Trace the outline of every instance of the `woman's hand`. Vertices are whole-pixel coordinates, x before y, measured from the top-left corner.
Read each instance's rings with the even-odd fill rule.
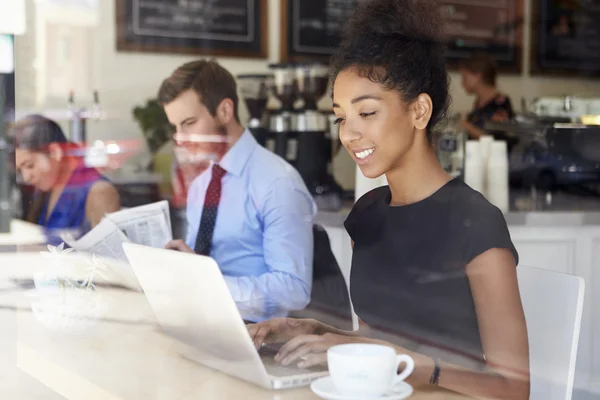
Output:
[[[342,344],[357,343],[369,343],[387,346],[394,348],[397,354],[406,354],[412,357],[415,363],[415,370],[407,380],[411,385],[420,386],[428,384],[430,378],[434,368],[434,364],[433,359],[427,356],[410,351],[401,347],[395,346],[383,341],[362,337],[341,335],[331,333],[327,333],[323,335],[305,335],[299,336],[291,340],[283,346],[275,357],[275,361],[279,362],[285,366],[296,363],[299,368],[307,368],[316,365],[327,363],[327,350],[333,346]]]
[[[465,119],[466,120],[462,120],[459,124],[460,128],[464,129],[467,133],[470,139],[478,139],[482,136],[486,135],[486,132]]]
[[[275,318],[260,323],[248,325],[248,331],[257,349],[261,347],[263,343],[284,343],[300,335],[308,335],[317,334],[319,329],[320,324],[317,320],[309,319],[279,318]]]
[[[275,357],[275,361],[279,362],[283,365],[288,365],[296,363],[299,368],[307,368],[316,365],[327,363],[327,351],[330,347],[341,344],[355,343],[369,340],[359,337],[342,335],[330,333],[320,335],[306,335],[298,336],[292,339],[283,346]]]
[[[503,122],[509,120],[509,115],[506,110],[499,110],[495,112],[490,119],[493,122]]]
[[[414,386],[420,386],[427,385],[434,369],[434,362],[432,358],[418,353],[413,352],[401,347],[396,346],[384,341],[363,337],[343,335],[332,333],[326,333],[322,335],[311,334],[298,336],[292,339],[283,346],[275,357],[275,361],[280,363],[285,366],[295,363],[300,368],[308,368],[313,366],[327,363],[327,350],[335,345],[355,343],[369,343],[392,347],[399,354],[406,354],[412,357],[415,363],[414,372],[407,378],[407,382]]]
[[[458,125],[461,128],[465,130],[467,130],[472,125],[466,120],[468,119],[461,119]]]

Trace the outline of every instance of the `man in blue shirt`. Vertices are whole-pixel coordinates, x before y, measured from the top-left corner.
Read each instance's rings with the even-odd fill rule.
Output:
[[[188,233],[185,241],[176,240],[168,244],[167,248],[212,256],[219,265],[232,295],[244,319],[251,321],[260,321],[286,315],[289,311],[302,309],[309,303],[312,279],[313,245],[312,223],[316,212],[315,204],[298,172],[281,158],[259,145],[249,131],[239,123],[237,88],[233,76],[216,62],[200,60],[184,64],[162,83],[158,97],[171,123],[175,127],[178,159],[182,163],[206,163],[206,169],[193,182],[189,189],[187,207]]]

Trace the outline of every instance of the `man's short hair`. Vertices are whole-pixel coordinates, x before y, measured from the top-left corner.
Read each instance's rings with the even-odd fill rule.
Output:
[[[211,115],[215,116],[219,104],[225,99],[232,99],[234,106],[234,114],[235,118],[239,123],[237,86],[233,75],[214,60],[198,60],[184,64],[176,69],[168,78],[163,81],[158,93],[158,100],[163,106],[170,103],[185,91],[192,89],[198,96],[200,100],[207,108]]]

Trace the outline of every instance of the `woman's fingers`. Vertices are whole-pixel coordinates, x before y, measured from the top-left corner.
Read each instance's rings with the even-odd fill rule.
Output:
[[[492,115],[491,120],[495,122],[502,122],[508,119],[509,115],[508,114],[505,110],[499,110]]]
[[[330,344],[324,340],[323,336],[309,335],[296,338],[284,345],[275,359],[283,364],[281,365],[288,365],[305,357],[313,353],[320,353],[324,352],[329,348]]]
[[[315,335],[300,335],[294,338],[293,338],[283,345],[275,357],[275,361],[279,362],[283,360],[288,355],[299,347],[306,343],[315,341],[320,340],[321,336]]]
[[[246,325],[249,335],[253,340],[256,335],[256,334],[260,328],[260,325],[251,323]]]
[[[287,355],[281,362],[282,365],[288,365],[297,362],[301,364],[305,363],[311,356],[319,354],[325,356],[327,351],[330,346],[328,343],[322,341],[316,342],[308,343],[300,347],[293,352]]]
[[[271,330],[269,326],[265,325],[261,325],[256,330],[254,335],[251,334],[252,339],[256,348],[259,349],[266,340],[269,335]]]
[[[299,368],[307,368],[327,363],[327,353],[325,352],[321,352],[323,353],[311,354],[306,356],[301,359],[303,360],[299,362],[298,365]]]

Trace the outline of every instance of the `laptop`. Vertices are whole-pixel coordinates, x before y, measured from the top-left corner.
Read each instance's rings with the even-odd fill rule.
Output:
[[[215,260],[209,257],[170,250],[153,248],[131,243],[124,243],[123,248],[134,272],[162,329],[181,344],[181,355],[200,364],[255,384],[268,389],[280,389],[304,386],[321,377],[328,374],[325,366],[302,369],[295,366],[283,366],[275,362],[274,357],[277,352],[277,348],[266,346],[257,351]]]

